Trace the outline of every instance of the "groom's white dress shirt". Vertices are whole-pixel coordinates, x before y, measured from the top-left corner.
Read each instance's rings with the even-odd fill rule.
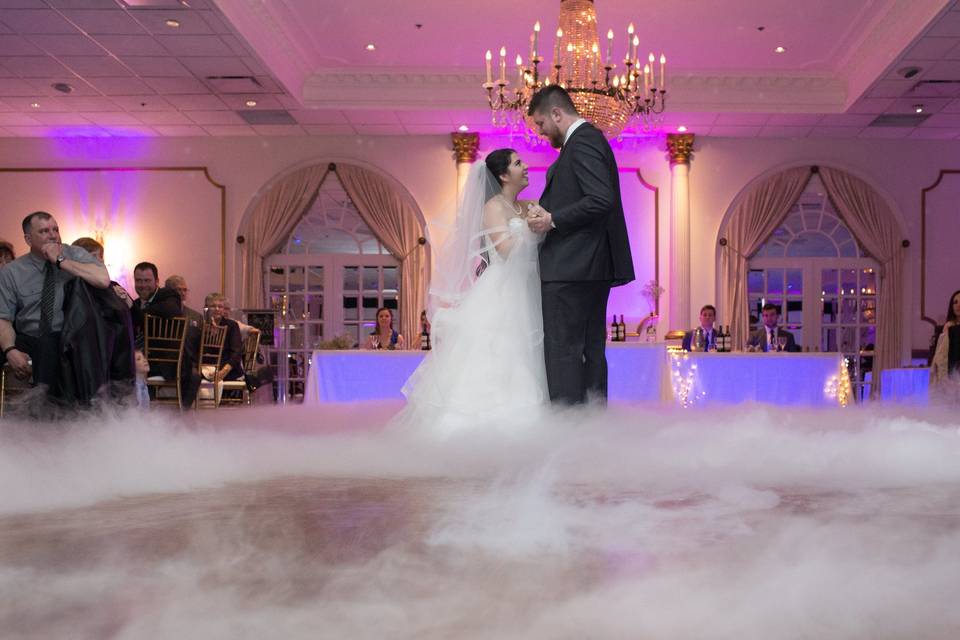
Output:
[[[566,133],[563,143],[564,147],[569,140],[575,130],[581,125],[586,123],[586,120],[582,118],[578,118],[575,122],[571,124]]]

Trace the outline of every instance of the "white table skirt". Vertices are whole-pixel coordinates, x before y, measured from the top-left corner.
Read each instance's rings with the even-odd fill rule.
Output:
[[[748,353],[676,353],[668,355],[664,344],[628,343],[607,344],[609,400],[621,403],[652,403],[676,401],[684,406],[749,402],[760,402],[780,405],[835,406],[837,401],[836,389],[843,359],[839,354],[806,353],[790,354]],[[402,386],[427,354],[420,351],[314,351],[306,385],[304,404],[377,400],[403,400]]]
[[[305,405],[327,402],[353,402],[371,400],[403,400],[401,388],[428,352],[416,351],[377,351],[355,350],[342,351],[325,350],[313,352],[307,379],[304,400]],[[607,345],[608,371],[608,392],[610,400],[617,402],[659,402],[670,397],[665,344],[618,343]]]
[[[881,372],[881,400],[886,401],[926,405],[929,400],[929,388],[930,368],[924,367],[920,368],[902,368],[886,369]]]
[[[671,353],[671,378],[677,401],[686,406],[709,404],[734,404],[746,402],[755,402],[779,405],[824,406],[838,406],[837,390],[843,365],[842,356],[836,353],[723,353]]]

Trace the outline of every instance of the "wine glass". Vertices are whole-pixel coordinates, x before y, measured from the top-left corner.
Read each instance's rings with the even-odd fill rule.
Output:
[[[378,350],[381,348],[380,345],[380,338],[379,334],[374,334],[372,337],[372,343],[373,349]]]
[[[778,335],[777,337],[778,351],[782,352],[786,351],[787,341],[788,343],[787,336],[783,335]]]

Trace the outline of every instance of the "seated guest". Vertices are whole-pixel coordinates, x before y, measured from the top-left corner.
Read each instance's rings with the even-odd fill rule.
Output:
[[[785,337],[786,343],[782,350],[788,352],[796,352],[800,349],[791,333],[778,327],[779,317],[779,310],[777,306],[767,302],[762,308],[761,312],[763,325],[748,338],[747,346],[750,350],[767,352],[779,350],[778,340]]]
[[[930,382],[933,387],[944,387],[950,377],[955,377],[960,367],[960,291],[956,291],[951,296],[946,317],[946,321],[938,339],[930,370]]]
[[[710,305],[706,305],[701,308],[699,316],[700,320],[700,326],[704,335],[704,352],[716,348],[714,325],[716,318],[716,310],[714,306]],[[696,329],[685,332],[683,340],[682,347],[684,351],[691,351],[693,346],[692,342],[695,335]]]
[[[144,315],[151,315],[163,318],[184,317],[180,295],[176,290],[159,286],[158,270],[155,264],[148,262],[141,262],[134,267],[134,285],[139,298],[134,302],[132,310],[137,347],[143,347]],[[199,377],[196,371],[197,355],[200,339],[200,326],[187,322],[180,379],[181,387],[181,396],[184,406],[192,406],[199,384]],[[160,376],[167,381],[176,378],[176,365],[161,363],[151,363],[150,376]]]
[[[96,240],[89,237],[81,237],[72,242],[72,246],[77,246],[86,250],[94,257],[105,265],[104,256],[104,247]],[[111,280],[111,286],[113,290],[129,309],[133,307],[133,299],[121,284]]]
[[[141,262],[134,267],[134,286],[139,298],[133,302],[132,310],[134,327],[137,338],[137,346],[142,345],[142,337],[144,324],[143,317],[148,310],[151,315],[167,318],[183,316],[182,306],[179,293],[172,289],[159,287],[159,281],[158,270],[155,264],[148,262]]]
[[[171,289],[175,291],[179,294],[181,301],[181,305],[184,315],[191,326],[199,327],[204,321],[203,314],[187,306],[187,302],[189,291],[186,280],[182,276],[176,275],[172,275],[167,278],[164,285],[167,289]]]
[[[22,228],[29,252],[0,269],[0,346],[16,377],[25,379],[32,375],[34,383],[46,385],[50,398],[61,398],[62,382],[61,335],[65,322],[65,285],[76,277],[94,289],[105,289],[111,284],[106,268],[84,249],[62,244],[57,221],[48,212],[36,211],[23,219]],[[107,372],[96,371],[97,375],[107,376]]]
[[[405,344],[404,337],[393,328],[393,313],[389,308],[383,307],[378,309],[376,315],[377,323],[375,329],[369,336],[365,344],[365,349],[386,349],[390,350],[403,349]]]
[[[224,305],[225,297],[219,293],[210,293],[205,300],[205,307],[209,308],[211,323],[217,326],[226,325],[227,329],[221,358],[213,377],[214,381],[243,379],[244,374],[242,364],[243,355],[240,331],[237,322],[226,317],[224,311]]]
[[[13,245],[9,242],[0,239],[0,267],[11,262],[16,258]]]

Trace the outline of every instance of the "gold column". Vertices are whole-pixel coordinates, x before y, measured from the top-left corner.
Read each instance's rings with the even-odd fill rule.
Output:
[[[692,325],[691,308],[691,266],[689,175],[690,162],[693,152],[694,134],[667,134],[667,149],[669,153],[671,170],[670,237],[670,277],[669,306],[670,316],[668,320],[670,329],[685,329]]]
[[[470,166],[477,160],[479,143],[479,134],[475,132],[452,132],[451,137],[457,165],[457,191],[458,201],[469,172]]]

